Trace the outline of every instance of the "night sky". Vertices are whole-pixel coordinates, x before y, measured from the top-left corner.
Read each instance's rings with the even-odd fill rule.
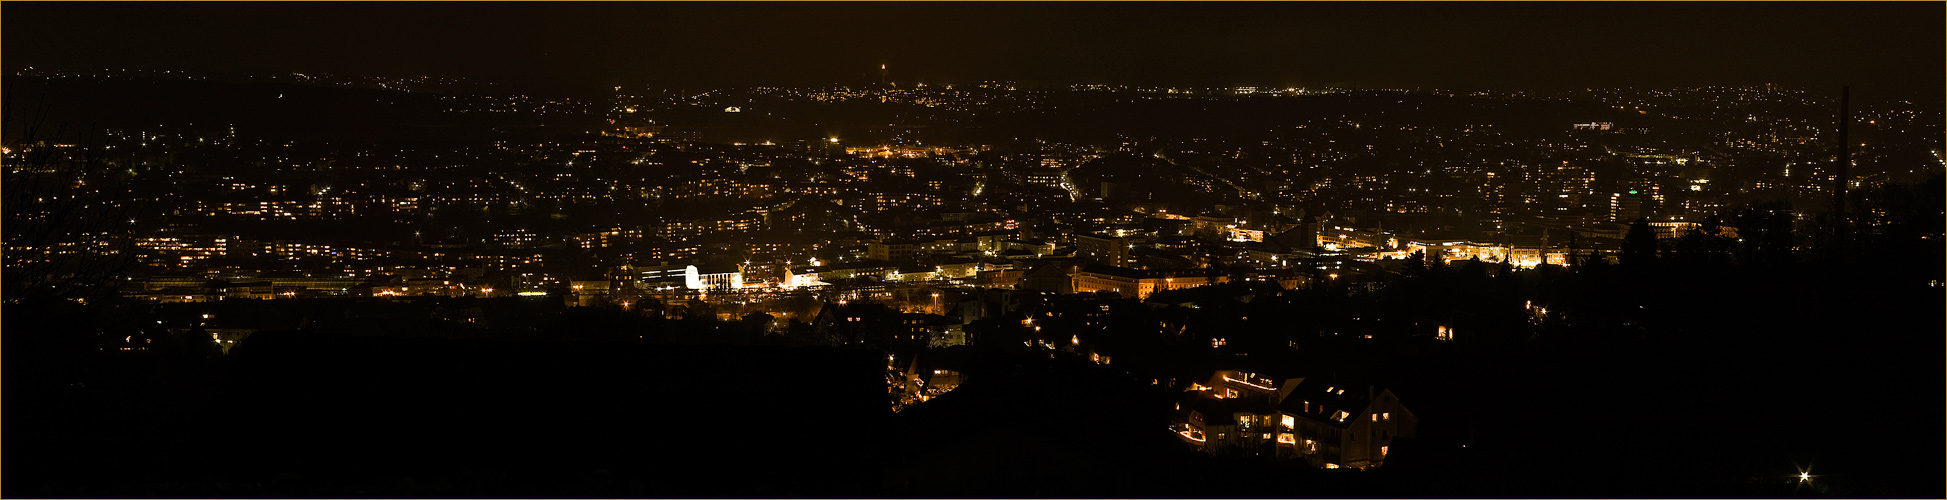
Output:
[[[473,77],[540,92],[592,93],[608,85],[813,85],[875,81],[877,64],[889,64],[895,80],[953,84],[993,79],[1056,84],[1214,85],[1413,87],[1454,89],[1545,90],[1587,87],[1779,84],[1809,89],[1852,85],[1856,97],[1942,97],[1946,5],[1939,2],[1361,3],[740,3],[475,3],[453,2],[411,3],[75,3],[9,2],[2,7],[5,68],[126,68]]]

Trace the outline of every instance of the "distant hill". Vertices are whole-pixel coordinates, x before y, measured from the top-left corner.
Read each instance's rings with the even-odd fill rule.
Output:
[[[155,131],[159,129],[184,127],[199,131],[220,131],[234,124],[240,140],[303,140],[339,142],[446,140],[492,135],[494,127],[525,127],[554,122],[555,126],[594,125],[597,117],[565,118],[497,113],[443,113],[449,105],[439,94],[287,83],[250,83],[162,79],[48,78],[23,76],[8,78],[6,93],[17,116],[42,106],[47,112],[47,127],[64,127],[68,131],[115,129]]]

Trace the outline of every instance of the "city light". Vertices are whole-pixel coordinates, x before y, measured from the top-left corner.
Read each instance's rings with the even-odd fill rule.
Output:
[[[1386,470],[1390,443],[1409,443],[1408,470],[1473,470],[1482,485],[1522,485],[1522,492],[1668,496],[1696,483],[1732,497],[1782,494],[1779,458],[1739,451],[1708,463],[1659,457],[1694,442],[1781,443],[1777,453],[1866,462],[1904,449],[1846,429],[1797,427],[1780,390],[1661,390],[1646,409],[1736,408],[1728,442],[1683,420],[1550,406],[1556,387],[1599,398],[1649,387],[1737,387],[1757,374],[1785,373],[1881,407],[1884,415],[1924,415],[1926,400],[1899,395],[1900,381],[1929,377],[1923,350],[1861,334],[1926,323],[1946,278],[1928,263],[1941,249],[1939,177],[1946,171],[1937,86],[1899,47],[1925,47],[1940,5],[1860,4],[1836,30],[1777,38],[1757,28],[1832,21],[1829,8],[1734,4],[1626,9],[1597,6],[1413,6],[1430,14],[1400,18],[1383,6],[1161,5],[1130,14],[1024,5],[993,17],[950,3],[861,10],[814,5],[587,6],[532,19],[434,6],[387,13],[419,39],[452,41],[432,63],[397,41],[343,36],[342,16],[277,16],[283,38],[344,44],[361,57],[324,60],[302,49],[250,64],[182,58],[239,43],[235,15],[192,15],[168,5],[133,13],[50,4],[20,8],[15,25],[133,48],[147,43],[117,25],[183,26],[200,37],[144,57],[156,69],[104,69],[100,53],[23,45],[21,56],[74,67],[12,69],[7,81],[48,95],[48,127],[24,126],[4,138],[6,312],[65,341],[21,343],[21,387],[46,422],[97,422],[101,408],[154,408],[159,423],[227,414],[205,396],[253,379],[340,414],[278,413],[284,428],[336,428],[325,451],[269,446],[205,468],[414,455],[303,482],[316,490],[427,496],[456,493],[447,483],[401,487],[406,462],[447,464],[513,484],[550,484],[546,453],[483,454],[410,441],[525,443],[554,428],[570,443],[642,429],[701,429],[657,435],[679,473],[660,480],[632,466],[640,451],[594,449],[575,465],[668,494],[855,491],[825,484],[863,479],[866,495],[1129,493],[1113,471],[1206,470],[1208,459],[1253,473],[1184,482],[1191,497],[1248,496],[1263,478],[1277,491],[1425,493],[1438,485],[1416,474],[1304,473],[1313,469]],[[993,461],[928,433],[992,427],[981,419],[1021,421],[1117,446],[1105,466],[1041,475],[996,482],[933,472]],[[1297,18],[1383,35],[1346,43],[1434,47],[1463,56],[1435,69],[1382,49],[1302,72],[1274,56],[1279,20]],[[182,428],[69,425],[19,455],[61,457],[69,440],[100,456],[143,456],[142,445],[215,429],[227,437],[265,434],[247,417]],[[113,491],[210,493],[207,478],[84,468],[60,481],[19,474],[28,493],[106,480]],[[1470,435],[1469,418],[1574,419],[1576,429],[1634,428],[1632,446],[1563,446],[1592,436]],[[1931,493],[1890,474],[1800,469],[1797,482],[1823,496]],[[573,395],[493,408],[491,420],[423,401],[425,389],[516,401],[557,388]],[[1675,482],[1575,482],[1586,463],[1650,463]],[[1107,43],[1072,43],[1076,26],[1102,41],[1171,33],[1171,53],[1110,57]],[[725,459],[740,449],[838,468],[780,475]],[[1787,64],[1792,54],[1874,54],[1836,75]],[[687,403],[678,411],[622,413],[580,393]],[[1629,42],[1665,19],[1702,19],[1709,29],[1661,30],[1652,44]],[[1069,447],[1011,431],[1002,454]],[[1579,34],[1574,43],[1507,28],[1540,22]],[[1116,435],[1166,425],[1189,444]],[[360,377],[288,372],[314,366],[372,367]],[[966,59],[989,45],[1062,48]],[[485,40],[452,27],[511,25]],[[632,60],[608,56],[632,50],[681,56]],[[1476,16],[1496,25],[1443,37]],[[1709,55],[1767,53],[1724,66]],[[1535,457],[1566,465],[1536,471],[1519,461]],[[143,385],[141,374],[196,374]],[[1868,83],[1853,100],[1835,81]],[[808,50],[830,57],[747,57]]]

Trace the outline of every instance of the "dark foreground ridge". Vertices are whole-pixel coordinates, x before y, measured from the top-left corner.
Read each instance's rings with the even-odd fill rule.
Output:
[[[875,436],[890,414],[884,403],[881,361],[874,352],[820,348],[766,348],[515,341],[466,341],[335,336],[298,332],[265,332],[237,349],[213,398],[183,421],[150,422],[132,442],[72,443],[39,442],[23,431],[17,450],[42,449],[62,458],[8,469],[10,478],[24,478],[8,494],[65,496],[488,497],[609,496],[700,497],[855,496],[870,493],[871,468],[858,466],[875,455]],[[125,471],[102,482],[102,468]],[[38,476],[61,469],[78,476]]]

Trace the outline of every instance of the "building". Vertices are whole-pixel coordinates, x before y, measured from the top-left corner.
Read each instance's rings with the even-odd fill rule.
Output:
[[[661,289],[690,288],[689,284],[697,272],[695,266],[689,265],[677,265],[673,266],[639,267],[634,268],[636,277],[635,286],[642,289]]]
[[[1112,266],[1130,266],[1134,263],[1129,252],[1134,248],[1127,238],[1092,234],[1079,234],[1074,237],[1074,242],[1076,249],[1076,257],[1086,259],[1096,263]]]
[[[1397,397],[1388,389],[1314,379],[1300,382],[1277,406],[1279,420],[1278,456],[1302,458],[1316,466],[1330,468],[1337,467],[1368,468],[1382,466],[1394,438],[1415,436],[1417,418],[1399,402]]]
[[[1142,283],[1145,273],[1136,269],[1100,264],[1088,264],[1075,273],[1074,292],[1113,292],[1126,297],[1141,297]]]
[[[1608,213],[1611,221],[1629,223],[1650,215],[1654,203],[1647,191],[1631,189],[1624,193],[1609,193],[1608,200]]]
[[[868,258],[898,263],[904,263],[910,261],[918,250],[919,246],[916,242],[905,240],[891,240],[883,242],[867,243],[867,254]]]
[[[798,267],[787,267],[784,271],[781,287],[790,288],[796,288],[816,286],[822,286],[826,284],[820,277],[825,268],[820,266],[800,266]]]
[[[1161,269],[1145,272],[1139,282],[1136,297],[1144,299],[1157,292],[1227,283],[1230,277],[1215,269]]]
[[[1321,468],[1368,468],[1382,466],[1394,438],[1415,436],[1418,419],[1387,389],[1328,380],[1271,376],[1242,370],[1218,370],[1204,383],[1192,383],[1177,407],[1175,429],[1185,441],[1208,453],[1299,458]]]
[[[1042,291],[1066,294],[1076,292],[1077,281],[1075,277],[1077,273],[1077,266],[1067,262],[1047,262],[1033,267],[1021,275],[1018,286],[1021,289]]]
[[[699,267],[691,266],[695,273],[687,282],[688,288],[700,290],[731,290],[743,288],[743,270],[740,265],[732,264],[724,264]]]
[[[611,282],[607,280],[571,280],[569,284],[572,292],[567,299],[571,305],[583,307],[596,305],[605,302],[610,292]]]

